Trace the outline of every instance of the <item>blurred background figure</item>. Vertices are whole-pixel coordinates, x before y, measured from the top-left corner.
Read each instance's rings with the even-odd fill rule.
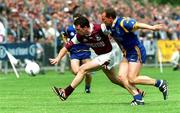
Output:
[[[173,70],[175,71],[179,69],[180,69],[179,60],[180,62],[180,46],[178,46],[177,49],[173,54],[171,58],[171,61],[173,65]]]
[[[162,40],[166,40],[180,42],[180,8],[176,1],[171,2],[175,4],[170,4],[172,3],[164,0],[162,4],[154,3],[154,1],[146,0],[0,0],[0,44],[5,42],[13,44],[16,43],[30,43],[28,42],[38,43],[38,58],[39,62],[41,62],[43,67],[47,67],[51,66],[49,63],[48,58],[54,57],[55,53],[55,49],[59,50],[63,46],[63,42],[61,37],[59,34],[63,31],[70,25],[73,23],[73,14],[79,13],[88,18],[90,22],[101,23],[101,13],[103,9],[109,7],[113,7],[117,12],[119,17],[120,16],[135,18],[138,21],[151,24],[151,25],[159,23],[166,24],[168,29],[163,31],[159,31],[153,32],[150,37],[149,31],[145,30],[138,30],[136,33],[138,34],[141,41],[146,47],[148,56],[146,64],[154,64],[158,61],[156,57],[157,49],[157,41]],[[64,65],[66,69],[69,69],[69,63],[67,63],[68,59],[64,59],[65,62],[62,66]],[[63,73],[64,68],[60,67],[61,71],[59,71]],[[115,49],[116,49],[116,44],[112,41]],[[118,56],[120,54],[114,53]],[[7,32],[5,32],[7,26]],[[57,39],[57,45],[55,42]],[[170,62],[170,60],[164,63]],[[1,62],[0,65],[1,68]]]
[[[5,32],[5,28],[1,20],[0,21],[0,42],[1,44],[4,40]]]
[[[5,29],[3,24],[0,20],[0,43],[2,43],[4,39],[5,33]],[[2,61],[0,59],[0,70],[2,70]]]

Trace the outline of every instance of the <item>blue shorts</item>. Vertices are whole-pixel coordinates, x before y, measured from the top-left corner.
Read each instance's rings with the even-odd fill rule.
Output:
[[[141,63],[145,63],[146,57],[146,51],[144,46],[135,46],[134,49],[132,49],[125,52],[127,53],[123,55],[128,61],[129,62],[135,62],[140,61]]]
[[[85,52],[80,52],[74,53],[70,52],[70,59],[76,59],[80,60],[89,59],[91,58],[91,52],[89,51],[83,51]]]

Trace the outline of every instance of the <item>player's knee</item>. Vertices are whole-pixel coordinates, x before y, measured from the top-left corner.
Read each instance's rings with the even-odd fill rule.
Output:
[[[128,83],[128,79],[125,77],[121,75],[119,75],[118,78],[125,87]]]
[[[125,82],[127,80],[124,76],[120,75],[119,74],[118,78],[121,82]]]
[[[135,78],[131,78],[131,76],[128,80],[130,84],[136,84],[136,82]]]
[[[71,72],[75,75],[77,75],[78,71],[79,70],[75,71],[73,71]]]
[[[83,74],[87,74],[87,70],[83,67],[80,67],[79,71],[77,71]]]

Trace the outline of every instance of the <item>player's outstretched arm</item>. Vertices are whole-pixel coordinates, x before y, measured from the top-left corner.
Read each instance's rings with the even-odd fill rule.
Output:
[[[76,35],[69,41],[65,44],[65,45],[60,51],[57,57],[55,58],[51,58],[49,59],[51,64],[57,64],[65,55],[66,54],[69,52],[67,51],[71,49],[73,45],[78,43],[78,41],[76,37]]]
[[[137,23],[136,28],[139,29],[147,29],[156,31],[157,30],[163,30],[167,27],[163,24],[150,25],[143,23]]]
[[[67,55],[68,49],[67,51],[66,47],[63,47],[60,51],[57,57],[55,58],[49,58],[50,63],[53,64],[59,64],[57,63],[61,61],[61,60],[65,55],[66,53]]]

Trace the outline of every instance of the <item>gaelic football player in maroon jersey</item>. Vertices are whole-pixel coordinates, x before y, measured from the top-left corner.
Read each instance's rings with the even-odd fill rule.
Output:
[[[135,87],[129,84],[128,80],[121,80],[117,78],[116,78],[114,69],[115,59],[116,56],[114,54],[112,50],[112,46],[110,42],[106,28],[104,24],[93,24],[89,23],[88,19],[82,16],[82,17],[77,18],[74,22],[74,24],[76,28],[77,33],[60,51],[57,57],[52,59],[51,58],[49,59],[51,63],[52,64],[56,64],[61,61],[62,58],[74,44],[83,43],[89,46],[94,50],[97,55],[97,57],[93,59],[93,60],[82,65],[79,70],[77,74],[71,84],[66,88],[65,89],[61,88],[53,87],[54,92],[58,95],[61,100],[66,100],[67,98],[81,82],[86,74],[87,73],[96,70],[102,69],[103,71],[106,75],[113,83],[121,86],[128,90],[128,92],[134,96],[134,98],[136,97],[140,97],[142,98],[141,94],[139,93]]]

